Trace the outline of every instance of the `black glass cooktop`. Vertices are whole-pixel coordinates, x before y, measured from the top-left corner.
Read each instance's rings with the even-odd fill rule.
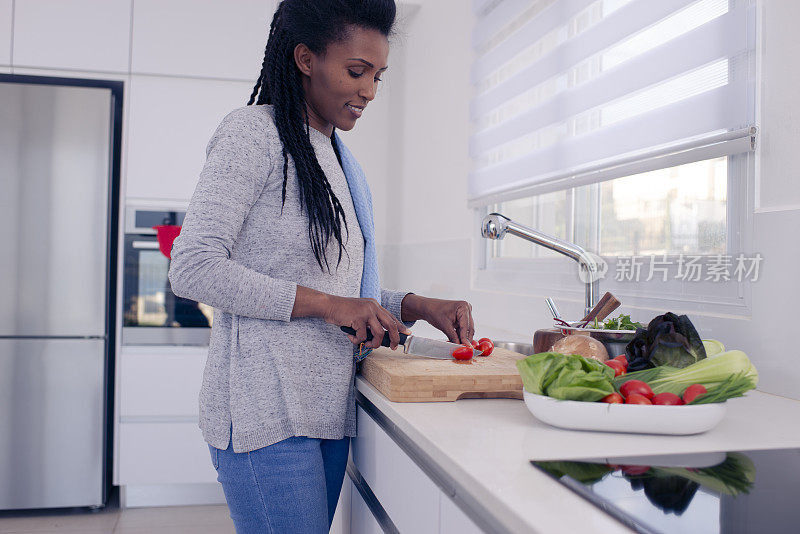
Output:
[[[734,534],[745,533],[800,533],[800,449],[767,450],[705,453],[561,461],[530,461],[533,465],[638,532],[667,534],[706,533]]]

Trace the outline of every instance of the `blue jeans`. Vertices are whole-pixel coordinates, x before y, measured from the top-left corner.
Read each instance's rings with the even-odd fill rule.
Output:
[[[330,440],[302,437],[292,437],[269,446],[249,452],[235,453],[231,443],[226,451],[209,446],[212,461],[218,473],[217,479],[222,485],[237,534],[301,533],[306,534],[327,533],[330,528],[341,490],[348,454],[350,439]]]

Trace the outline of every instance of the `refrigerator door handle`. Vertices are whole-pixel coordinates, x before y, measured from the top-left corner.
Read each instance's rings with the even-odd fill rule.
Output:
[[[131,246],[135,249],[144,249],[157,250],[159,249],[159,245],[157,241],[133,241]]]

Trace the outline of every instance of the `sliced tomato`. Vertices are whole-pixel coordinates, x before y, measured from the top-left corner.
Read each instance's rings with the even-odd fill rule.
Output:
[[[636,393],[631,393],[625,397],[626,401],[626,404],[651,405],[653,403],[648,398],[640,394]]]
[[[649,400],[653,398],[653,392],[649,385],[642,381],[638,380],[627,380],[619,389],[621,394],[627,399],[630,394],[637,394],[641,395]]]
[[[693,384],[686,388],[683,394],[683,401],[687,404],[689,404],[698,397],[707,393],[707,389],[703,385],[699,384]]]
[[[473,349],[470,345],[465,345],[457,348],[453,351],[452,355],[455,359],[460,360],[468,360],[472,359],[473,355]]]
[[[623,404],[624,402],[624,398],[618,393],[612,393],[601,399],[601,402],[610,403],[616,403]]]
[[[612,359],[605,362],[605,364],[613,369],[615,373],[614,377],[620,376],[626,374],[625,366],[617,360]]]
[[[487,338],[481,338],[478,343],[478,344],[475,348],[481,351],[481,356],[488,356],[492,353],[494,346],[493,342]]]
[[[658,394],[653,397],[652,402],[655,405],[683,405],[684,401],[677,395],[672,393],[667,392],[663,392]]]

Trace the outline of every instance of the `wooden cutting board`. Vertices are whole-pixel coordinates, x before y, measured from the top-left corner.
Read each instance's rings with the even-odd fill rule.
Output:
[[[403,354],[400,349],[393,351],[383,346],[372,352],[362,363],[361,375],[392,402],[419,402],[454,401],[461,398],[509,398],[522,399],[522,382],[514,362],[527,356],[496,347],[489,357],[474,357],[470,363],[459,363],[454,360],[439,360]]]

